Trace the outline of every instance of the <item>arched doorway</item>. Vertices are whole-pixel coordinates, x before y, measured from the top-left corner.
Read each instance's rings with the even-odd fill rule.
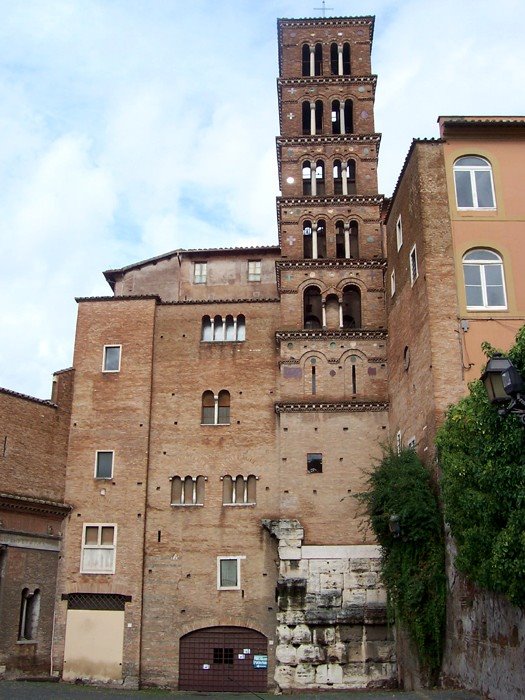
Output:
[[[263,634],[252,629],[240,627],[213,627],[196,630],[183,636],[180,641],[179,682],[179,689],[197,691],[258,692],[267,690],[267,670],[268,660],[267,639]]]

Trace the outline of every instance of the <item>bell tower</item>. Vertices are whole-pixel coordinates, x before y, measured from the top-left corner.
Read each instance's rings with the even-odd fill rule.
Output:
[[[322,18],[312,19],[278,19],[279,63],[278,94],[280,122],[277,150],[281,195],[276,199],[281,256],[276,265],[281,307],[281,327],[276,334],[280,365],[280,392],[276,409],[281,421],[280,456],[285,483],[292,472],[295,499],[283,498],[284,515],[300,518],[305,509],[312,513],[305,530],[305,543],[352,544],[364,541],[357,529],[357,501],[346,497],[359,490],[382,441],[387,438],[386,346],[383,249],[381,223],[382,198],[377,192],[377,164],[380,136],[374,130],[374,103],[376,76],[371,73],[371,51],[374,17]],[[333,518],[345,519],[349,527],[333,529]],[[286,507],[293,499],[299,510]]]

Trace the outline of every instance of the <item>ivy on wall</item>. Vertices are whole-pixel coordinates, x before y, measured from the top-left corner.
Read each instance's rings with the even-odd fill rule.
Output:
[[[437,440],[442,477],[441,482],[445,516],[457,545],[456,567],[481,587],[505,595],[514,605],[525,606],[525,430],[516,417],[510,416],[502,418],[488,400],[482,383],[478,380],[469,385],[470,394],[450,408],[444,424],[438,433]],[[517,335],[515,346],[507,354],[525,377],[525,325]],[[496,351],[486,343],[484,349],[488,357]]]
[[[388,593],[389,601],[397,620],[404,626],[417,650],[420,661],[426,670],[435,675],[440,670],[444,637],[446,598],[445,554],[442,517],[429,473],[413,449],[403,449],[398,455],[392,448],[385,448],[383,459],[375,467],[368,479],[369,491],[357,495],[364,505],[382,552],[382,579]],[[399,532],[397,536],[390,531],[389,522],[392,515],[399,516]]]

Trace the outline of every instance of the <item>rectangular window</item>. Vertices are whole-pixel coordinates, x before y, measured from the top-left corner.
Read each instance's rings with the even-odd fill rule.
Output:
[[[410,267],[411,285],[413,286],[418,276],[418,270],[417,255],[416,246],[415,243],[410,252],[410,257],[409,261]]]
[[[322,473],[322,453],[307,453],[307,469],[308,473]]]
[[[240,561],[246,557],[242,556],[235,556],[233,557],[217,557],[217,586],[218,590],[240,590]]]
[[[103,355],[103,372],[120,372],[121,345],[105,345]]]
[[[248,281],[257,282],[261,281],[261,260],[253,260],[248,262]]]
[[[114,451],[96,451],[95,474],[95,478],[100,479],[111,479],[113,476],[113,467]]]
[[[82,550],[81,561],[81,573],[98,574],[113,574],[115,570],[116,532],[117,528],[115,524],[85,524],[83,530]]]
[[[207,262],[195,262],[194,265],[194,284],[206,284],[207,278]]]
[[[401,216],[400,214],[396,222],[396,235],[397,247],[397,251],[399,251],[402,246],[403,240],[403,236],[402,223]]]
[[[390,283],[390,289],[391,297],[393,297],[395,293],[396,289],[395,269],[391,272]]]

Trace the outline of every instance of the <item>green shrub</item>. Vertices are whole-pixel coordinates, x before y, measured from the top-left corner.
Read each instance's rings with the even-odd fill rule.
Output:
[[[388,594],[390,604],[396,617],[407,630],[417,650],[421,662],[432,675],[440,670],[443,646],[446,602],[446,588],[444,542],[441,513],[428,471],[413,450],[407,448],[398,454],[386,447],[384,456],[371,473],[368,480],[369,490],[357,496],[364,504],[373,529],[382,551],[382,579]],[[388,529],[391,515],[399,516],[400,533],[397,537]]]
[[[437,438],[442,476],[441,483],[445,515],[457,545],[456,567],[481,587],[505,595],[513,604],[525,606],[525,429],[515,416],[500,417],[488,400],[482,383],[478,380],[469,385],[469,395],[450,408]],[[525,374],[525,326],[518,333],[515,345],[508,354],[521,372]],[[494,349],[486,344],[484,348],[489,356],[494,353]]]

